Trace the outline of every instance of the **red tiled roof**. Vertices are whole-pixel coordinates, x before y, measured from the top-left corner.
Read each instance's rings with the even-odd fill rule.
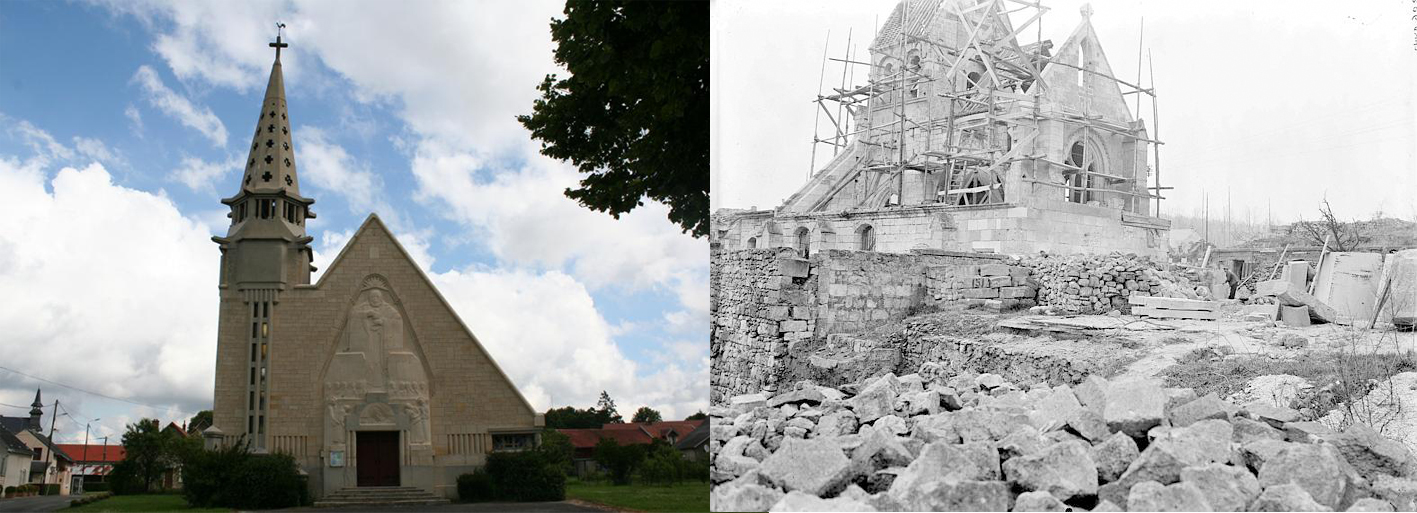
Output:
[[[602,425],[602,429],[611,430],[627,430],[642,429],[657,439],[667,439],[668,435],[671,430],[679,437],[686,435],[706,420],[695,420],[693,421],[665,421],[649,423],[619,423]]]
[[[77,462],[115,462],[123,460],[125,456],[125,448],[120,445],[99,445],[91,444],[87,446],[80,444],[58,444],[61,450],[72,457]]]
[[[611,438],[621,445],[646,444],[651,444],[654,439],[643,431],[636,429],[558,429],[557,431],[567,435],[573,447],[580,449],[585,448],[592,448],[603,438]]]

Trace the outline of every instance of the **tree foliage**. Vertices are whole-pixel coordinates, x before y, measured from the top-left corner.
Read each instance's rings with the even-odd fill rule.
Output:
[[[584,176],[578,189],[567,189],[565,194],[587,208],[608,213],[615,217],[642,205],[645,197],[669,206],[669,219],[697,238],[708,233],[709,185],[709,9],[707,1],[647,2],[567,0],[563,19],[551,20],[552,37],[557,43],[554,59],[571,73],[566,79],[548,74],[538,88],[542,95],[533,105],[533,113],[516,118],[542,143],[541,154],[572,162]]]
[[[663,420],[661,414],[657,411],[647,406],[643,406],[635,412],[632,418],[632,422],[640,423],[641,422],[660,422]]]
[[[618,413],[615,403],[611,398],[606,391],[603,391],[597,404],[596,410],[606,419],[606,423],[623,423],[623,417]]]
[[[1359,222],[1342,222],[1334,215],[1326,197],[1320,210],[1320,220],[1314,221],[1300,221],[1295,224],[1293,229],[1299,234],[1317,246],[1327,242],[1331,251],[1342,252],[1355,250],[1360,245],[1368,241],[1368,237],[1364,233]]]
[[[203,430],[213,424],[213,415],[212,410],[201,410],[190,419],[187,425],[187,431],[190,433]]]
[[[644,460],[645,452],[645,446],[639,445],[621,445],[616,440],[609,438],[602,438],[595,447],[595,461],[609,470],[613,484],[618,485],[630,485],[631,476]]]
[[[179,461],[181,448],[179,435],[174,432],[161,430],[157,419],[142,419],[126,426],[126,431],[122,437],[122,444],[125,449],[125,472],[142,491],[152,491],[154,484],[160,482],[163,472],[176,467]]]
[[[706,413],[702,411],[697,411],[697,412],[685,418],[686,421],[701,420],[707,419],[708,417]]]
[[[553,429],[545,429],[541,436],[541,442],[537,450],[542,453],[545,463],[558,469],[563,473],[570,473],[572,469],[572,461],[574,448],[568,436]]]

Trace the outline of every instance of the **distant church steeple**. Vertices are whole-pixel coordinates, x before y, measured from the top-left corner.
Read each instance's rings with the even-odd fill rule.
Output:
[[[278,292],[294,285],[309,283],[312,254],[308,244],[313,239],[306,235],[305,220],[317,217],[309,208],[315,201],[300,194],[296,160],[284,87],[280,50],[289,46],[280,35],[269,45],[277,50],[237,193],[221,201],[230,207],[231,223],[226,237],[212,237],[223,247],[222,286],[234,286],[241,290],[272,290]]]
[[[41,419],[43,414],[41,396],[41,391],[37,388],[35,400],[31,405],[29,427],[37,432],[41,431]]]

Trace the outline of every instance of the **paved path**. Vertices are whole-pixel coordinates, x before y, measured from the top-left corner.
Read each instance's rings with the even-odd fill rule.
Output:
[[[77,496],[56,495],[58,496],[40,496],[6,499],[0,500],[0,512],[42,512],[55,511],[69,506],[71,500],[79,497]]]

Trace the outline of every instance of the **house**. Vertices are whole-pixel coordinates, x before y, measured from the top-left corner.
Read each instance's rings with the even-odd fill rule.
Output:
[[[707,458],[709,448],[708,444],[710,423],[704,420],[694,429],[679,439],[675,446],[676,449],[680,450],[686,460],[697,461],[701,458]]]
[[[596,445],[603,439],[611,439],[622,445],[649,445],[658,440],[673,445],[686,438],[702,425],[707,425],[706,419],[692,421],[668,421],[641,423],[608,423],[597,429],[558,429],[557,431],[567,435],[574,449],[572,458],[574,471],[579,476],[584,476],[586,472],[600,468],[594,460]]]
[[[3,455],[0,455],[0,491],[12,487],[16,487],[27,483],[29,479],[30,464],[34,457],[34,452],[22,441],[15,435],[0,425],[0,448],[3,448]]]
[[[59,449],[75,458],[73,474],[84,484],[107,482],[107,477],[112,471],[115,464],[126,457],[126,449],[120,445],[92,444],[59,444]]]
[[[43,433],[42,420],[43,412],[40,391],[37,390],[29,417],[12,417],[0,416],[0,427],[11,434],[32,451],[28,476],[25,480],[25,484],[59,484],[61,495],[68,495],[70,491],[71,470],[74,462],[72,458],[59,448]],[[7,462],[9,458],[7,450]]]

